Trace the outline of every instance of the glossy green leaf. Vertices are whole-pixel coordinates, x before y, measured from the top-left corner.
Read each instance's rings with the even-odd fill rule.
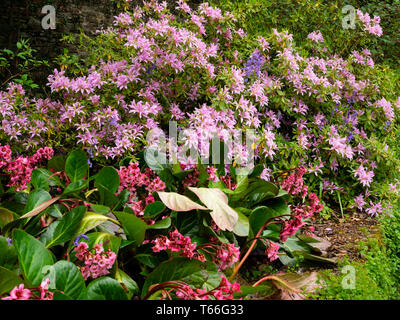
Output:
[[[156,284],[161,283],[167,281],[176,280],[180,280],[202,270],[204,264],[198,260],[191,260],[185,257],[179,257],[171,260],[166,261],[162,262],[159,266],[150,273],[145,282],[143,286],[141,294],[142,298],[147,294],[150,286]]]
[[[131,299],[133,295],[135,295],[139,293],[139,287],[135,281],[128,275],[123,271],[121,269],[117,269],[115,276],[115,278],[121,285],[124,289],[128,297],[128,299]]]
[[[163,212],[166,208],[166,207],[161,201],[157,201],[147,205],[144,211],[144,216],[149,217],[153,217],[158,215]]]
[[[147,228],[148,229],[165,229],[170,227],[171,225],[171,218],[169,217],[163,219],[158,221],[152,225],[148,225]]]
[[[110,166],[101,169],[97,176],[95,180],[95,187],[99,187],[100,186],[108,190],[113,193],[117,192],[120,182],[119,175],[116,169]]]
[[[22,280],[16,273],[1,266],[0,267],[0,295],[5,293],[9,293],[15,286],[17,286],[22,283]]]
[[[4,227],[6,225],[14,220],[13,212],[5,208],[0,208],[0,229]]]
[[[44,278],[49,277],[50,281],[51,289],[62,291],[64,294],[73,299],[78,300],[87,299],[87,293],[84,279],[78,267],[71,262],[67,261],[59,261],[51,266],[47,267],[47,273],[44,274]]]
[[[32,211],[36,208],[43,203],[52,199],[51,195],[46,191],[44,190],[34,190],[29,193],[29,196],[24,211],[25,214],[30,212]]]
[[[14,245],[10,244],[12,245],[10,246],[6,238],[2,236],[0,236],[0,266],[10,269],[13,269],[13,267],[17,261],[17,254]]]
[[[65,163],[65,171],[67,175],[71,180],[73,182],[83,179],[86,175],[88,171],[89,167],[88,160],[86,153],[82,150],[78,149],[71,152],[71,153],[68,157]]]
[[[80,223],[78,228],[75,233],[74,237],[75,237],[81,234],[85,234],[88,231],[98,226],[106,221],[110,221],[115,223],[118,225],[117,221],[105,215],[100,214],[92,212],[86,212],[83,218]]]
[[[42,269],[45,266],[53,264],[53,258],[50,252],[46,249],[42,243],[33,237],[22,230],[16,229],[13,233],[13,239],[15,248],[18,255],[19,265],[22,273],[25,279],[29,281],[33,286],[39,286],[43,278]]]
[[[45,242],[46,249],[54,246],[72,240],[76,230],[78,227],[87,209],[85,206],[79,206],[75,208],[73,208],[70,212],[66,212],[62,219],[59,220],[57,225],[55,229],[51,233],[51,238]]]
[[[141,245],[145,237],[145,233],[147,229],[148,225],[144,221],[132,214],[125,212],[115,212],[114,214],[120,222],[129,240],[134,240],[136,245]]]
[[[91,282],[88,286],[87,291],[89,300],[127,300],[128,298],[120,283],[116,280],[109,277],[102,277]]]

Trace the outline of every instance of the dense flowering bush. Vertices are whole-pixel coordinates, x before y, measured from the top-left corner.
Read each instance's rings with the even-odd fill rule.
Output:
[[[170,14],[165,4],[152,1],[116,16],[113,25],[86,43],[88,51],[86,72],[77,77],[72,66],[64,65],[47,78],[52,95],[46,99],[30,98],[21,85],[11,83],[6,91],[0,92],[0,139],[9,144],[0,146],[0,167],[7,190],[1,200],[1,250],[12,257],[9,261],[0,261],[12,287],[0,288],[0,294],[9,294],[5,299],[30,298],[32,290],[22,287],[19,273],[32,289],[44,281],[55,298],[87,299],[114,298],[124,299],[139,296],[143,299],[230,299],[243,297],[239,284],[233,281],[249,256],[256,248],[263,252],[265,261],[292,264],[299,258],[333,263],[315,254],[310,218],[324,209],[323,202],[344,200],[346,205],[375,216],[391,209],[382,203],[383,198],[397,191],[397,171],[399,163],[393,155],[396,150],[392,133],[396,128],[400,99],[393,90],[386,89],[379,65],[375,65],[371,52],[366,48],[341,58],[327,43],[318,29],[308,35],[309,47],[297,47],[288,31],[273,30],[269,33],[255,38],[246,34],[233,15],[204,2],[194,11],[182,0],[177,2],[177,15]],[[380,20],[358,11],[365,33],[381,36]],[[209,153],[217,143],[220,148],[227,146],[227,164]],[[74,275],[74,286],[65,287],[66,270]],[[383,183],[391,183],[388,195],[378,191]],[[37,254],[25,254],[24,248],[36,250]],[[32,267],[17,269],[16,264]]]
[[[96,159],[113,159],[135,154],[142,148],[146,134],[151,130],[168,128],[168,121],[177,121],[181,134],[177,139],[167,136],[167,142],[174,143],[180,163],[192,163],[198,159],[180,155],[179,150],[195,147],[204,158],[208,153],[210,140],[216,136],[227,141],[228,137],[237,137],[245,129],[254,129],[255,155],[257,161],[264,164],[266,172],[303,166],[315,177],[309,179],[313,187],[323,186],[324,194],[358,181],[358,188],[342,191],[349,206],[354,198],[367,190],[375,188],[374,183],[378,175],[382,177],[389,167],[399,163],[383,160],[391,151],[387,136],[395,127],[397,110],[400,104],[400,99],[391,93],[385,97],[379,85],[380,70],[376,69],[369,50],[355,51],[346,59],[333,53],[318,30],[307,36],[314,45],[307,55],[296,47],[291,33],[274,30],[270,34],[253,39],[235,25],[234,15],[204,3],[195,12],[182,1],[178,1],[179,17],[169,14],[165,4],[151,1],[131,13],[125,12],[116,17],[113,26],[101,32],[91,45],[96,54],[89,55],[87,75],[69,78],[65,70],[56,70],[49,77],[49,85],[54,95],[52,99],[29,99],[21,86],[11,84],[9,90],[1,93],[2,136],[20,151],[46,146],[70,148],[78,144]],[[381,36],[379,17],[372,18],[366,13],[356,11],[367,33]],[[240,144],[235,144],[228,154],[243,163],[250,153]],[[108,60],[100,49],[103,43],[107,43]],[[394,182],[394,174],[387,174],[390,183]],[[142,210],[138,203],[137,213]]]

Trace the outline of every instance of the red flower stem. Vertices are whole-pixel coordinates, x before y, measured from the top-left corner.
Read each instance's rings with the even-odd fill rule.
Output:
[[[229,279],[229,280],[231,283],[236,276],[239,270],[243,264],[254,248],[254,247],[259,239],[262,232],[272,221],[273,219],[280,218],[286,216],[292,216],[290,215],[280,215],[282,216],[273,217],[267,220],[262,226],[256,235],[250,247],[247,251],[245,255],[241,260],[235,267],[233,272]]]

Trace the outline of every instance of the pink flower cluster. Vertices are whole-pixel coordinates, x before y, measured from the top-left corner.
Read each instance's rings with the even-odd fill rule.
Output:
[[[132,163],[127,167],[122,166],[118,171],[120,179],[120,186],[118,192],[119,194],[124,188],[130,192],[129,201],[126,203],[131,204],[131,208],[137,216],[143,216],[144,212],[144,206],[155,201],[152,195],[153,192],[164,191],[165,187],[165,183],[157,176],[154,173],[150,168],[146,168],[144,173],[141,172],[138,163]],[[139,200],[142,196],[146,200]]]
[[[197,259],[201,261],[206,261],[205,256],[196,250],[196,243],[192,243],[190,237],[188,236],[185,237],[176,230],[170,232],[168,237],[164,236],[160,236],[151,242],[155,245],[153,247],[153,252],[159,252],[168,249],[175,252],[180,252],[180,255],[192,259]]]
[[[280,233],[280,239],[283,243],[290,237],[296,234],[299,229],[305,225],[304,220],[313,216],[314,213],[320,212],[323,208],[322,204],[318,198],[313,192],[308,195],[308,203],[299,205],[293,208],[292,209],[292,216],[290,219],[283,222],[283,226]]]
[[[80,242],[78,246],[74,248],[76,258],[79,260],[84,262],[84,266],[80,267],[81,272],[85,280],[86,280],[90,277],[94,279],[99,277],[105,275],[109,274],[109,269],[111,269],[116,259],[116,254],[109,249],[105,253],[103,246],[100,244],[95,244],[93,250],[88,250],[88,246],[86,242]]]
[[[193,289],[188,285],[183,285],[179,287],[176,291],[176,296],[184,300],[234,300],[233,294],[237,292],[241,292],[240,288],[240,284],[236,282],[232,283],[229,282],[224,275],[220,275],[222,279],[221,282],[217,288],[207,291],[203,289]]]
[[[235,247],[235,245],[230,243],[224,243],[220,245],[216,251],[216,255],[215,259],[213,259],[216,264],[219,265],[219,270],[223,270],[230,267],[231,266],[236,262],[239,260],[240,252],[240,247]]]
[[[2,300],[30,300],[28,299],[37,300],[53,300],[53,297],[54,293],[49,291],[48,288],[50,281],[51,280],[47,278],[36,288],[32,289],[28,289],[24,288],[24,284],[20,284],[19,286],[14,287],[10,293],[10,295],[1,299]]]
[[[374,176],[374,172],[371,170],[372,171],[367,171],[362,164],[361,164],[358,169],[357,168],[354,172],[354,176],[357,177],[363,186],[369,186]]]
[[[379,37],[383,34],[382,27],[381,29],[380,22],[380,17],[378,16],[374,16],[373,20],[368,13],[364,14],[361,10],[357,10],[356,12],[358,17],[364,25],[364,30],[370,33]]]
[[[7,185],[9,188],[14,186],[16,191],[20,191],[26,189],[30,181],[31,174],[32,172],[42,160],[50,160],[54,153],[53,149],[48,147],[40,148],[33,156],[29,157],[20,156],[13,160],[12,159],[12,152],[8,144],[7,146],[0,146],[0,169],[3,168],[10,177],[10,181]]]
[[[285,179],[281,182],[281,188],[289,193],[289,194],[294,195],[300,195],[302,198],[306,196],[308,189],[308,188],[304,183],[303,179],[303,175],[307,172],[307,169],[303,168],[297,168],[296,170]]]
[[[274,261],[274,260],[278,259],[278,255],[277,255],[280,248],[279,244],[273,242],[268,240],[268,243],[266,247],[265,254],[268,258],[270,262]]]
[[[318,30],[316,30],[309,34],[307,38],[308,38],[314,41],[315,42],[319,42],[323,43],[324,41],[324,39],[320,31]]]

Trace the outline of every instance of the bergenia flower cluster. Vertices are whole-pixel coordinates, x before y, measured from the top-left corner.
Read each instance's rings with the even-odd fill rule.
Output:
[[[0,169],[2,169],[9,175],[10,179],[6,187],[14,187],[17,192],[26,189],[30,181],[31,174],[34,169],[38,167],[44,160],[50,160],[54,154],[53,149],[49,147],[41,148],[34,154],[30,157],[19,156],[13,159],[12,158],[12,152],[8,144],[4,146],[0,146]]]
[[[84,263],[80,268],[83,277],[86,281],[90,277],[94,279],[108,274],[110,273],[109,269],[110,270],[114,264],[116,259],[116,254],[110,249],[104,252],[104,248],[102,244],[95,244],[93,249],[90,251],[88,244],[82,241],[74,249],[75,255],[78,260]]]
[[[11,290],[10,295],[3,298],[0,300],[53,300],[54,293],[49,290],[50,278],[45,278],[38,287],[31,289],[27,289],[23,283],[15,287]]]
[[[188,285],[183,285],[179,286],[176,290],[176,294],[180,299],[187,300],[234,300],[234,293],[241,292],[240,288],[240,284],[236,282],[230,283],[223,274],[221,276],[222,280],[218,287],[208,291],[204,289],[193,289]]]
[[[160,236],[151,242],[155,245],[152,248],[153,252],[158,252],[166,250],[170,250],[174,252],[179,252],[179,255],[182,256],[187,257],[191,259],[196,259],[202,261],[206,261],[205,256],[201,253],[197,251],[197,246],[195,241],[193,244],[189,236],[184,237],[178,230],[173,230],[175,231],[170,232],[168,237],[166,236]]]

